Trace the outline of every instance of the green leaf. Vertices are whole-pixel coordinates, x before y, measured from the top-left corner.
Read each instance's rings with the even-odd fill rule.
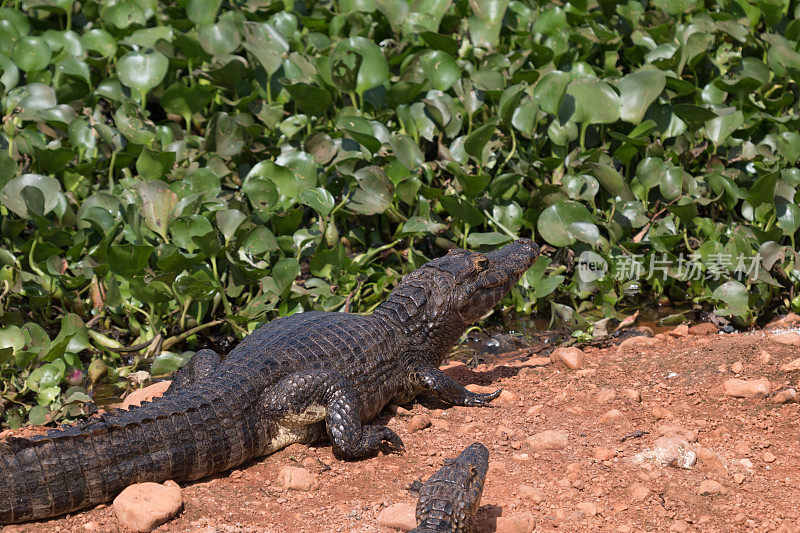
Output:
[[[328,216],[334,207],[335,202],[333,197],[329,191],[321,187],[317,187],[317,188],[301,192],[300,197],[300,202],[312,208],[324,218]]]
[[[283,54],[288,53],[290,48],[286,38],[273,26],[267,23],[259,22],[252,22],[248,21],[243,23],[243,36],[244,40],[243,45],[251,54],[253,54],[269,75],[274,74],[281,66]]]
[[[615,122],[620,118],[621,105],[619,96],[607,83],[594,79],[580,79],[570,82],[567,87],[565,97],[558,114],[565,113],[569,120],[585,124],[607,124]]]
[[[483,149],[491,139],[495,132],[497,127],[493,121],[477,128],[465,138],[464,147],[467,153],[481,161]]]
[[[740,110],[726,115],[720,116],[711,120],[706,123],[706,132],[710,140],[717,146],[721,145],[733,132],[743,126],[744,122],[744,115]]]
[[[749,302],[749,292],[743,284],[735,280],[731,280],[722,284],[713,291],[713,298],[724,303],[726,307],[716,310],[717,314],[724,316],[745,316],[750,313]]]
[[[290,287],[295,279],[300,273],[300,267],[298,261],[293,258],[283,258],[276,263],[272,270],[271,275],[280,292],[282,293]]]
[[[577,240],[591,239],[595,235],[599,235],[597,228],[591,221],[592,217],[586,208],[580,203],[570,200],[562,200],[544,209],[537,222],[537,231],[551,245],[559,247],[570,246]],[[597,241],[588,243],[595,245]]]
[[[0,191],[0,203],[21,218],[30,219],[29,205],[25,200],[24,190],[28,189],[36,191],[41,197],[42,203],[38,215],[42,217],[54,209],[64,200],[60,182],[52,177],[35,174],[25,174],[10,180]]]
[[[390,139],[390,144],[395,155],[403,166],[412,171],[418,169],[425,161],[424,156],[418,145],[408,136],[400,134],[393,134]]]
[[[421,56],[419,62],[426,78],[434,89],[442,91],[448,91],[453,85],[461,76],[461,70],[453,57],[446,52],[438,50],[434,50],[425,53]]]
[[[26,72],[33,72],[40,71],[46,68],[50,62],[51,58],[51,51],[45,39],[41,37],[31,36],[26,36],[19,39],[14,48],[12,58],[17,66],[22,70]]]
[[[379,47],[374,42],[363,37],[350,37],[340,41],[335,45],[330,57],[330,76],[341,90],[362,93],[377,86],[381,85],[389,79],[389,71],[387,62]]]
[[[300,82],[292,85],[286,85],[287,90],[297,105],[300,110],[311,115],[323,115],[333,102],[333,97],[327,90],[304,82]]]
[[[169,240],[167,236],[170,224],[174,217],[174,211],[178,201],[177,195],[167,187],[166,183],[158,180],[137,183],[137,189],[142,201],[142,214],[146,225],[149,229],[162,236],[165,241]]]
[[[247,216],[237,209],[228,209],[224,210],[216,211],[216,219],[217,225],[225,240],[226,246],[239,227],[247,218]]]
[[[188,19],[196,25],[209,24],[213,23],[216,19],[216,16],[221,4],[221,0],[188,0],[186,7],[186,12]]]
[[[654,100],[661,94],[666,84],[666,76],[662,71],[654,69],[643,69],[623,77],[617,84],[620,91],[619,99],[621,104],[620,113],[621,120],[635,124],[639,124],[642,120],[647,109]]]
[[[467,243],[470,247],[489,246],[496,246],[514,240],[507,235],[495,232],[489,232],[487,233],[470,233],[467,239]]]
[[[150,370],[151,375],[156,376],[168,374],[176,371],[185,365],[189,358],[176,353],[165,351],[159,354],[152,362]]]
[[[358,184],[346,205],[350,210],[358,213],[370,215],[382,213],[390,206],[394,193],[394,186],[380,167],[374,166],[369,166],[356,171],[354,175]]]
[[[460,198],[453,196],[444,196],[440,198],[441,205],[450,215],[472,226],[480,226],[485,220],[485,216],[476,207]]]
[[[117,61],[116,68],[120,81],[126,86],[136,90],[143,95],[155,87],[162,81],[166,74],[168,69],[168,59],[162,54],[158,52],[145,53],[139,52],[128,52]]]

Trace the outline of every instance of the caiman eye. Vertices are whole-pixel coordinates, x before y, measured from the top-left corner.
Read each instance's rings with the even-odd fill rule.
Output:
[[[482,271],[488,269],[492,261],[484,256],[477,256],[474,260],[474,264],[478,270]]]

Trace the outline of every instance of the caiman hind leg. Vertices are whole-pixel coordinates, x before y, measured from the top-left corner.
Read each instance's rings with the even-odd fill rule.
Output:
[[[459,406],[491,406],[490,402],[501,394],[502,388],[490,393],[473,393],[446,375],[440,370],[433,367],[420,365],[412,368],[408,378],[414,387],[431,392],[440,399],[451,404]]]
[[[211,375],[215,372],[221,361],[220,355],[214,351],[209,349],[203,349],[196,352],[182,368],[177,372],[165,394],[165,396],[178,390],[184,389],[201,380]]]
[[[354,392],[346,380],[336,373],[321,368],[296,372],[285,377],[273,387],[265,391],[262,401],[266,416],[284,428],[299,428],[324,421],[327,434],[332,443],[335,454],[347,459],[358,459],[375,454],[385,445],[392,451],[402,451],[404,447],[401,439],[388,426],[362,425],[360,418],[360,406]]]

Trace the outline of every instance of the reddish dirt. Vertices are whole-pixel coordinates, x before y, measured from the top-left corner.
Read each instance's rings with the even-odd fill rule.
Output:
[[[403,438],[407,452],[356,462],[338,462],[327,445],[309,447],[296,445],[222,475],[184,486],[184,511],[157,531],[367,531],[390,533],[377,522],[381,509],[394,503],[415,504],[416,495],[406,489],[413,481],[424,479],[473,441],[481,441],[490,449],[491,463],[474,531],[531,531],[525,528],[509,529],[510,521],[530,513],[537,531],[547,529],[618,531],[800,531],[800,448],[798,444],[798,403],[777,404],[772,397],[780,389],[797,386],[798,371],[783,372],[780,366],[800,356],[798,346],[777,343],[768,332],[756,334],[665,336],[652,346],[587,349],[588,368],[580,371],[562,369],[538,359],[527,362],[479,366],[474,372],[462,365],[451,365],[446,372],[463,383],[503,388],[511,394],[496,400],[494,408],[447,407],[425,399],[407,406],[412,415],[427,415],[433,426],[410,433],[408,413],[382,413],[378,422],[389,425]],[[682,434],[699,458],[689,470],[635,461],[634,455],[651,449],[666,425]],[[121,531],[110,506],[102,506],[73,516],[8,528],[19,531]],[[724,396],[722,381],[733,377],[770,380],[773,394],[765,399],[743,399]],[[278,470],[285,465],[303,466],[316,477],[310,491],[286,491],[277,483]],[[525,438],[547,429],[566,431],[569,435],[566,449],[533,451]],[[698,487],[707,479],[721,483],[724,493],[700,496]],[[596,446],[612,450],[614,458],[596,459]],[[614,408],[623,416],[609,422],[601,417]],[[630,400],[624,389],[639,391],[642,401]],[[739,361],[743,364],[738,377],[730,368]],[[771,357],[766,363],[762,351]]]

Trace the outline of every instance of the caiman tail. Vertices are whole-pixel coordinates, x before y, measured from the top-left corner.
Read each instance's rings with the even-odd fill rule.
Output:
[[[47,434],[26,439],[10,438],[0,444],[0,524],[27,521],[60,515],[108,501],[129,485],[141,482],[188,481],[231,468],[254,456],[265,441],[263,426],[245,422],[255,417],[230,415],[252,409],[252,405],[244,401],[240,395],[213,393],[202,390],[180,391],[128,411],[118,411],[74,425],[52,430]]]

